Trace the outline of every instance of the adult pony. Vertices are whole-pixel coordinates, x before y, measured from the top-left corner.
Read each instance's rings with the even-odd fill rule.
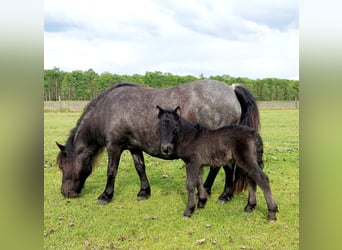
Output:
[[[159,109],[158,120],[158,129],[160,136],[160,144],[161,150],[166,157],[169,154],[170,150],[163,150],[166,148],[171,148],[177,152],[178,157],[184,161],[186,165],[186,180],[188,195],[188,202],[183,216],[190,217],[195,208],[195,189],[197,186],[198,194],[198,207],[203,208],[207,200],[207,193],[204,188],[202,183],[201,172],[203,166],[207,165],[219,167],[230,162],[236,162],[239,167],[249,175],[249,191],[248,202],[244,210],[250,212],[256,207],[256,185],[260,186],[264,194],[268,209],[268,220],[276,220],[276,212],[278,212],[278,207],[272,195],[268,177],[262,170],[263,166],[263,143],[259,134],[254,130],[246,126],[238,125],[225,126],[215,130],[206,129],[197,124],[196,125],[182,118],[178,113],[180,109],[179,107],[173,110],[165,110],[159,106],[156,107]]]
[[[135,167],[140,179],[140,190],[137,195],[139,199],[149,198],[151,192],[150,185],[145,170],[143,152],[155,157],[166,159],[177,159],[175,152],[171,152],[167,156],[160,151],[155,113],[157,104],[167,107],[180,106],[184,117],[193,122],[198,122],[209,128],[214,129],[224,125],[241,123],[258,130],[259,122],[259,114],[255,99],[247,89],[239,85],[231,86],[215,80],[199,80],[171,88],[163,89],[153,89],[129,83],[123,83],[114,85],[100,94],[88,104],[76,125],[71,131],[65,145],[57,144],[60,150],[56,160],[62,172],[62,178],[61,193],[68,198],[78,197],[87,178],[91,173],[96,158],[105,146],[108,155],[107,181],[104,191],[98,198],[98,204],[106,204],[112,199],[114,192],[115,179],[121,154],[125,150],[129,150],[133,158]],[[233,168],[225,166],[226,177],[225,188],[220,197],[222,201],[229,200],[235,192],[240,192],[245,189],[248,182],[247,178],[237,169],[233,178]],[[211,169],[205,184],[209,194],[218,169]]]

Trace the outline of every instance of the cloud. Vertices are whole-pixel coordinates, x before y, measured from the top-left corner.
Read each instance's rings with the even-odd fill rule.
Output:
[[[160,1],[145,0],[137,1],[128,0],[124,1],[108,1],[104,0],[94,1],[77,0],[71,1],[47,1],[45,3],[45,68],[59,67],[64,70],[87,69],[91,68],[100,73],[104,71],[123,74],[143,73],[147,71],[156,71],[171,72],[177,74],[189,74],[198,75],[202,73],[206,76],[227,74],[254,78],[273,77],[290,78],[298,75],[298,12],[295,1],[282,1],[274,3],[270,1],[240,1],[236,0],[230,1],[218,0],[210,1],[204,0],[172,1],[168,0]]]

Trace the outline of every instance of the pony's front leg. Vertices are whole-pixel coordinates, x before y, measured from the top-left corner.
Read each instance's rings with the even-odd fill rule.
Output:
[[[145,168],[144,159],[142,151],[138,150],[130,150],[135,166],[137,172],[139,176],[141,185],[140,190],[137,195],[137,199],[139,200],[143,200],[149,198],[151,191],[150,185],[146,174]]]
[[[98,197],[98,201],[97,203],[101,205],[105,205],[109,203],[113,197],[114,193],[115,178],[116,178],[119,163],[122,150],[119,148],[109,148],[107,149],[108,153],[108,158],[107,177],[107,181],[105,189],[103,193]]]
[[[186,166],[186,183],[188,195],[188,200],[186,208],[183,214],[186,217],[190,217],[193,212],[195,208],[195,189],[197,185],[199,173],[199,169],[200,167],[195,164],[189,163],[187,163]]]

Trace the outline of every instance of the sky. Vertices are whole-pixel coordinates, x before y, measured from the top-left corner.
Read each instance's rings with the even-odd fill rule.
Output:
[[[288,79],[299,79],[299,31],[298,16],[299,2],[295,0],[168,0],[159,1],[155,0],[91,0],[44,0],[44,69],[58,68],[67,71],[92,69],[98,73],[108,72],[118,74],[143,74],[147,71],[156,71],[167,72],[178,75],[210,76],[219,75],[229,75],[235,77],[246,77],[253,79],[274,77]]]

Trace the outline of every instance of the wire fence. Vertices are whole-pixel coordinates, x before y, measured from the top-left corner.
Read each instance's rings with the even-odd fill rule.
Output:
[[[88,101],[45,101],[44,104],[44,111],[47,112],[79,112],[83,110],[88,103]],[[265,102],[258,102],[258,107],[261,109],[298,109],[299,107],[299,101],[267,101]]]

